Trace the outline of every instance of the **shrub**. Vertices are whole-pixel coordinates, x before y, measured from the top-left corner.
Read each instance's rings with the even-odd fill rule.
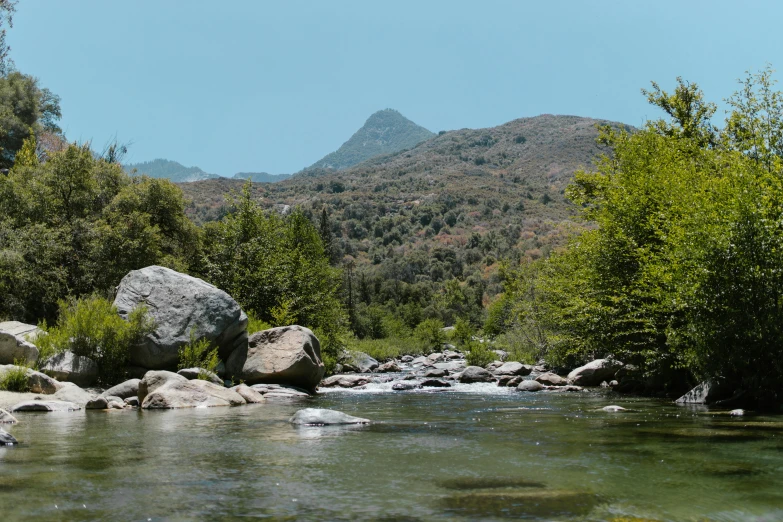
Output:
[[[464,346],[470,343],[474,334],[473,328],[469,321],[459,317],[455,322],[452,337],[460,346]]]
[[[24,361],[16,360],[14,362],[14,366],[0,375],[0,390],[15,392],[25,392],[29,391],[29,387],[27,373],[29,367]]]
[[[252,335],[254,333],[272,328],[272,326],[267,322],[259,318],[256,313],[252,311],[247,312],[248,317],[248,321],[247,330],[248,335]]]
[[[466,357],[466,363],[470,366],[475,366],[484,367],[496,359],[495,355],[486,343],[481,343],[477,341],[470,341],[467,346]]]
[[[215,373],[219,363],[218,350],[209,340],[205,338],[197,339],[191,329],[190,338],[190,342],[182,346],[179,351],[179,360],[178,369],[195,368],[200,368],[198,379],[208,380],[208,374]]]
[[[431,318],[423,321],[415,328],[414,335],[417,339],[424,343],[426,348],[430,350],[439,348],[446,341],[445,334],[443,331],[444,325],[441,320],[435,318]]]
[[[153,320],[148,317],[146,306],[139,306],[130,313],[127,320],[122,319],[111,302],[102,297],[94,295],[88,297],[59,302],[59,315],[56,326],[48,328],[45,322],[40,325],[48,335],[39,336],[36,341],[39,351],[39,362],[43,362],[52,355],[68,350],[75,354],[93,359],[98,365],[100,383],[110,385],[122,381],[126,376],[126,369],[129,359],[131,347],[141,342],[144,336],[152,332],[155,327]]]

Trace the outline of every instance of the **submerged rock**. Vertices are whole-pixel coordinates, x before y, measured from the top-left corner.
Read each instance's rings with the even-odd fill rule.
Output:
[[[627,409],[620,406],[614,405],[609,405],[602,408],[602,410],[606,412],[623,412],[628,411]]]
[[[236,349],[226,362],[227,374],[250,385],[259,384],[280,384],[291,385],[314,391],[324,374],[325,368],[321,358],[320,342],[310,329],[295,325],[269,329],[252,334],[246,346]]]
[[[12,408],[12,412],[36,411],[47,412],[62,412],[77,411],[83,408],[79,405],[68,401],[50,400],[33,400],[31,401],[24,401],[17,404]]]
[[[551,372],[547,372],[540,375],[534,379],[544,385],[549,386],[563,386],[567,384],[567,379],[556,374]]]
[[[612,379],[617,371],[624,365],[622,363],[613,359],[597,359],[570,372],[567,379],[569,384],[581,386],[599,386],[603,381]]]
[[[14,437],[4,430],[0,428],[0,446],[7,445],[15,445],[19,443]]]
[[[369,378],[361,375],[334,375],[322,381],[319,386],[325,388],[333,387],[352,388],[365,385],[370,382]]]
[[[298,411],[292,416],[289,422],[296,425],[337,425],[360,424],[369,424],[371,420],[352,416],[339,411],[325,409],[307,408]]]
[[[120,282],[114,304],[123,318],[127,318],[131,311],[140,304],[146,305],[151,318],[155,320],[156,328],[141,344],[133,348],[130,355],[131,364],[150,369],[176,369],[179,358],[179,349],[190,341],[191,335],[198,339],[206,339],[218,347],[220,357],[225,360],[238,347],[247,344],[247,317],[234,299],[225,292],[200,279],[159,266],[150,266],[139,270],[130,271]]]
[[[61,382],[70,382],[82,387],[91,386],[98,380],[98,366],[96,362],[87,357],[77,355],[70,351],[65,351],[48,358],[41,368],[44,372]]]
[[[0,424],[14,424],[18,422],[17,419],[4,409],[0,408]]]
[[[523,380],[517,387],[517,391],[532,392],[536,392],[540,391],[544,389],[544,387],[541,383],[534,380]]]
[[[494,382],[496,380],[493,374],[483,368],[476,366],[468,366],[461,374],[457,380],[461,383],[471,383]]]

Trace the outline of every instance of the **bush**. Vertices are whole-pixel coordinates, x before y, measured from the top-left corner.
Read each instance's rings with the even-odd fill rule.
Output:
[[[218,350],[209,340],[205,338],[197,339],[191,329],[190,338],[190,342],[180,348],[178,369],[200,368],[198,379],[208,380],[210,373],[215,373],[219,363]]]
[[[380,362],[384,362],[398,358],[404,355],[422,355],[428,352],[429,346],[423,344],[415,339],[409,338],[362,339],[352,338],[347,342],[347,349],[354,352],[356,351],[365,353]]]
[[[466,346],[471,342],[474,332],[472,325],[466,319],[458,318],[455,323],[452,338],[461,346]]]
[[[14,360],[14,367],[0,375],[0,390],[15,392],[25,392],[29,391],[27,372],[29,368],[24,361]]]
[[[470,341],[467,346],[466,359],[466,363],[470,366],[475,366],[484,367],[494,361],[496,357],[487,344],[476,341]]]
[[[434,318],[423,320],[415,329],[414,336],[423,343],[428,350],[439,349],[446,339],[443,331],[444,325],[441,320]]]
[[[123,320],[111,302],[101,296],[93,296],[67,301],[60,301],[57,325],[49,328],[45,322],[40,325],[48,335],[39,336],[36,341],[39,351],[39,364],[54,354],[69,350],[75,354],[93,359],[98,365],[100,383],[106,385],[116,384],[125,378],[131,347],[141,342],[144,336],[152,332],[155,327],[154,322],[148,317],[146,306],[139,306],[130,313],[127,320]]]
[[[254,333],[272,328],[272,326],[267,322],[259,318],[256,313],[252,311],[247,312],[248,317],[248,321],[247,330],[248,336]]]

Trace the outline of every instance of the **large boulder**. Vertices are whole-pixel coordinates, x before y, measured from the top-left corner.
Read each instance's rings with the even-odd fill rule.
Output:
[[[366,385],[371,381],[368,378],[361,375],[335,375],[323,380],[319,385],[319,387],[328,388],[332,387],[351,388]]]
[[[512,376],[525,376],[529,375],[532,371],[532,366],[527,365],[517,362],[506,362],[492,372],[497,376],[505,375]]]
[[[62,383],[60,387],[54,395],[55,400],[68,402],[77,404],[81,406],[85,406],[89,402],[94,399],[97,395],[81,388],[74,383],[66,382]]]
[[[64,351],[53,356],[47,359],[41,368],[43,372],[51,376],[61,382],[70,382],[82,387],[91,386],[98,380],[98,367],[96,362],[87,357],[77,355],[70,351]]]
[[[358,424],[369,424],[371,421],[367,419],[352,416],[338,411],[325,409],[307,408],[298,411],[292,416],[289,422],[296,425],[335,425]]]
[[[292,386],[273,384],[255,384],[251,388],[261,394],[266,399],[280,399],[284,400],[295,399],[309,399],[312,395],[303,389]]]
[[[310,329],[294,325],[274,328],[253,334],[246,345],[237,348],[228,359],[226,365],[228,375],[249,384],[287,384],[313,391],[321,380],[325,371],[324,365],[321,359],[320,342]]]
[[[47,375],[29,368],[25,368],[25,374],[27,381],[27,387],[32,393],[36,393],[50,395],[56,393],[62,387],[62,383],[60,383],[51,377]],[[22,369],[21,367],[10,365],[0,365],[0,378],[9,371]]]
[[[549,386],[563,386],[568,383],[567,379],[556,374],[551,372],[547,372],[540,375],[535,378],[536,381],[544,385]]]
[[[597,359],[585,365],[575,369],[568,374],[568,383],[573,385],[584,386],[598,386],[604,381],[611,381],[615,374],[624,364],[613,359]]]
[[[39,349],[31,342],[43,331],[35,326],[15,321],[8,321],[4,322],[0,322],[0,365],[5,365],[14,364],[18,361],[31,365],[35,363],[39,355]]]
[[[124,399],[131,397],[137,397],[140,379],[131,379],[105,390],[101,395],[105,397],[112,396],[118,397]]]
[[[519,391],[532,392],[536,392],[540,391],[545,388],[540,382],[533,380],[524,380],[517,386],[517,390]]]
[[[245,384],[239,384],[229,389],[237,393],[245,399],[246,403],[251,404],[261,403],[265,401],[263,394],[256,390],[250,387]]]
[[[496,379],[492,373],[485,369],[477,366],[468,366],[460,375],[458,379],[459,383],[478,383],[495,382]]]
[[[224,381],[219,378],[217,374],[202,368],[188,368],[179,370],[177,374],[184,376],[189,380],[202,379],[218,385],[224,385]]]
[[[147,394],[141,404],[141,409],[167,409],[226,406],[237,406],[246,404],[246,400],[236,391],[202,380],[188,380],[183,378],[184,382],[178,379],[170,379]]]
[[[29,411],[52,412],[64,412],[77,411],[83,408],[79,405],[68,401],[52,400],[32,400],[30,401],[24,401],[15,405],[12,409],[12,412]]]
[[[377,369],[380,365],[377,360],[365,353],[356,351],[351,352],[346,352],[339,362],[343,365],[343,371],[350,371],[358,373],[370,373]]]
[[[16,439],[11,435],[7,432],[0,428],[0,446],[9,445],[14,445],[18,443]]]
[[[715,382],[707,381],[700,384],[676,400],[676,404],[711,404],[731,397],[732,393],[731,388],[719,382]]]
[[[142,343],[131,350],[130,359],[132,365],[155,370],[176,369],[180,348],[189,342],[191,335],[199,339],[207,339],[218,347],[220,357],[225,360],[237,347],[246,346],[247,336],[247,317],[235,300],[222,290],[199,279],[159,266],[151,266],[138,270],[131,271],[121,280],[114,303],[123,318],[127,318],[131,311],[139,305],[146,305],[151,318],[155,320],[156,328]]]
[[[402,371],[396,361],[389,361],[379,366],[375,371],[377,373],[394,373]]]
[[[140,405],[145,400],[146,396],[153,392],[158,388],[170,382],[187,382],[188,379],[178,374],[167,371],[162,370],[158,371],[148,371],[139,382],[137,388],[137,395]]]

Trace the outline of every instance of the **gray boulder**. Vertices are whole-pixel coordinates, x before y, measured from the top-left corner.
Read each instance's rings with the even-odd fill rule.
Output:
[[[112,396],[118,397],[122,399],[126,399],[130,397],[138,397],[138,390],[140,379],[131,379],[105,390],[101,395],[105,397]]]
[[[85,404],[85,410],[104,410],[109,408],[109,402],[106,397],[99,396],[92,399]]]
[[[307,408],[298,411],[290,418],[289,422],[296,425],[338,425],[361,424],[369,424],[371,421],[367,419],[352,416],[338,411],[325,409]]]
[[[133,396],[132,397],[128,397],[124,399],[124,402],[126,406],[133,407],[139,407],[140,405],[138,398],[139,397]]]
[[[257,384],[287,384],[314,391],[324,374],[325,368],[321,359],[320,342],[310,329],[295,325],[275,328],[255,333],[250,338],[247,344],[236,349],[227,360],[226,367],[229,375],[250,385]]]
[[[549,386],[563,386],[567,384],[567,379],[556,374],[551,372],[547,372],[540,375],[534,379],[544,385]]]
[[[251,404],[261,403],[265,401],[263,394],[245,384],[240,384],[231,388],[231,390],[235,392],[241,396],[245,399],[246,403]]]
[[[52,400],[33,400],[29,401],[24,401],[17,404],[12,408],[12,412],[27,412],[31,411],[50,412],[64,412],[77,411],[83,408],[79,405],[68,401]]]
[[[0,428],[0,446],[9,445],[14,445],[19,443],[14,437],[4,430]]]
[[[158,371],[148,371],[140,381],[139,380],[138,387],[137,396],[140,404],[143,403],[148,394],[152,393],[158,388],[170,382],[186,382],[189,380],[184,377],[175,373],[163,370]]]
[[[261,394],[262,394],[265,399],[281,399],[285,400],[292,399],[307,399],[311,397],[311,394],[305,390],[292,386],[273,384],[257,384],[250,387]]]
[[[156,387],[146,395],[141,404],[141,409],[171,409],[204,407],[235,406],[246,404],[245,400],[240,394],[221,385],[217,385],[205,380],[188,380],[183,378],[184,381],[175,379],[169,379],[163,384]]]
[[[375,371],[377,373],[394,373],[402,371],[398,364],[394,361],[389,361],[379,366]]]
[[[498,358],[501,362],[505,362],[508,356],[507,352],[503,350],[492,350],[492,354],[493,352]]]
[[[414,357],[410,355],[405,355],[401,357],[400,361],[403,363],[410,363],[414,361]]]
[[[457,380],[461,383],[474,383],[495,382],[495,378],[494,375],[485,369],[475,366],[468,366],[461,374]]]
[[[432,378],[430,379],[424,379],[420,384],[421,387],[429,387],[446,388],[451,386],[451,384],[441,379]]]
[[[436,368],[432,368],[425,371],[424,377],[433,378],[441,378],[446,376],[450,373],[448,370]]]
[[[505,364],[501,361],[497,360],[486,365],[485,367],[488,371],[493,372]]]
[[[189,368],[185,369],[181,369],[176,373],[182,376],[189,380],[193,380],[198,379],[203,375],[206,379],[203,379],[218,385],[224,385],[224,381],[217,374],[206,370],[201,368]]]
[[[123,399],[119,397],[115,396],[100,396],[106,399],[108,408],[111,409],[125,409],[126,405]]]
[[[333,387],[352,388],[368,384],[370,381],[368,378],[361,375],[335,375],[321,381],[318,387],[328,388]]]
[[[15,364],[18,360],[30,365],[34,364],[37,360],[39,355],[39,349],[31,342],[43,332],[35,326],[15,321],[9,321],[5,322],[0,322],[0,365],[6,365]]]
[[[0,424],[14,424],[18,422],[16,418],[14,417],[8,412],[1,408],[0,409]]]
[[[518,386],[518,384],[522,382],[523,378],[522,376],[500,375],[498,378],[498,386],[503,387],[514,387]]]
[[[727,398],[731,396],[731,391],[727,386],[717,383],[708,381],[699,384],[687,393],[676,400],[676,404],[710,404]]]
[[[416,389],[421,386],[416,382],[410,381],[403,381],[392,384],[392,390],[397,391],[404,391]]]
[[[599,386],[603,381],[612,380],[615,374],[624,364],[620,362],[612,359],[597,359],[585,365],[575,369],[568,374],[568,383],[573,385],[584,386]]]
[[[176,369],[180,347],[188,343],[191,335],[199,339],[207,339],[218,347],[220,357],[225,360],[236,348],[247,344],[247,317],[234,299],[220,289],[199,279],[159,266],[150,266],[143,269],[131,271],[121,280],[114,303],[123,319],[138,305],[145,304],[156,325],[155,331],[131,351],[131,364],[149,369]]]
[[[536,392],[540,391],[545,388],[541,383],[534,380],[524,380],[517,386],[517,390],[527,392]]]
[[[365,353],[361,352],[346,352],[340,362],[341,362],[345,371],[350,371],[358,373],[369,373],[377,369],[380,365],[378,361]]]
[[[61,384],[61,388],[53,395],[56,400],[74,403],[83,406],[96,397],[97,395],[81,388],[74,383],[66,382]]]
[[[27,380],[27,387],[32,393],[36,393],[48,395],[54,394],[62,387],[62,383],[60,383],[48,375],[26,368],[25,373]],[[13,370],[17,370],[22,367],[12,365],[0,365],[0,378],[7,372]]]
[[[441,362],[445,362],[446,358],[444,353],[436,352],[434,353],[428,354],[427,359],[430,365]]]
[[[450,372],[457,372],[461,371],[465,369],[467,365],[465,360],[454,360],[446,362],[439,363],[435,363],[432,367],[436,369],[443,370]]]
[[[87,357],[77,355],[70,351],[65,351],[48,358],[42,367],[42,371],[61,382],[70,382],[82,387],[91,386],[98,380],[98,367],[96,362]]]
[[[506,362],[492,372],[497,376],[505,375],[514,376],[525,376],[529,375],[532,371],[532,366],[527,365],[517,362]]]

